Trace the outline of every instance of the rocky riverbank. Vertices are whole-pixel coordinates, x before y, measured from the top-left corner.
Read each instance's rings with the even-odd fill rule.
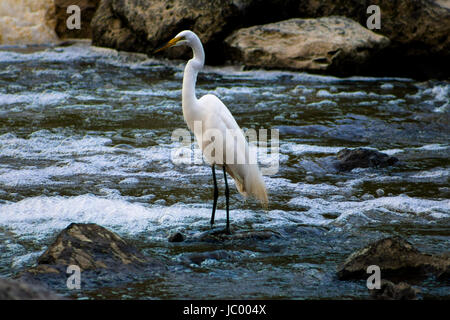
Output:
[[[279,1],[275,0],[259,1],[248,0],[237,3],[226,1],[154,1],[147,3],[134,0],[102,0],[92,23],[94,44],[123,50],[150,53],[160,44],[168,40],[183,29],[191,29],[199,35],[205,45],[208,64],[221,64],[227,61],[251,67],[285,69],[341,75],[368,74],[391,75],[395,74],[416,77],[447,77],[449,69],[443,66],[450,56],[450,7],[442,1],[416,1],[413,6],[407,1],[395,1],[383,0],[370,2],[379,6],[381,10],[381,28],[370,31],[366,27],[369,16],[367,12],[368,2],[361,0],[323,1]],[[190,53],[185,47],[163,53],[168,58],[186,58]],[[285,20],[293,18],[304,20]]]
[[[46,14],[40,14],[41,19],[29,23],[46,29],[48,36],[39,39],[23,30],[18,21],[20,15],[8,12],[3,13],[8,22],[0,25],[0,44],[20,43],[20,36],[24,35],[23,43],[40,43],[56,41],[55,32],[60,39],[73,38],[92,38],[93,45],[113,48],[120,50],[146,53],[152,55],[154,49],[184,29],[191,29],[199,35],[205,47],[207,64],[217,65],[233,63],[250,68],[286,69],[344,76],[363,74],[379,76],[404,76],[422,79],[437,78],[449,78],[450,71],[446,64],[450,57],[450,7],[448,2],[439,0],[397,1],[385,0],[367,1],[363,0],[315,1],[247,0],[243,1],[203,0],[142,1],[136,0],[56,0],[53,6],[48,6],[48,0],[37,0],[32,3],[46,2]],[[65,22],[69,16],[66,10],[69,5],[78,5],[81,13],[81,29],[68,29]],[[378,5],[380,9],[380,29],[369,30],[367,22],[372,13],[366,11],[369,5]],[[166,51],[160,55],[168,58],[185,59],[190,55],[189,49],[180,47]],[[36,16],[33,7],[18,9]],[[15,35],[17,39],[12,42],[8,40]]]

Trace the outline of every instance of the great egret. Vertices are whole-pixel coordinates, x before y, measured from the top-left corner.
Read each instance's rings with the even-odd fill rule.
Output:
[[[195,88],[198,72],[204,67],[205,54],[202,44],[198,36],[193,31],[185,30],[178,34],[164,46],[156,50],[155,53],[172,46],[188,45],[193,51],[193,58],[187,62],[184,72],[182,92],[182,105],[183,115],[188,127],[194,134],[205,158],[211,166],[214,185],[214,198],[211,219],[211,227],[213,227],[218,195],[218,191],[215,170],[215,165],[221,165],[223,169],[225,184],[227,222],[225,232],[230,234],[229,217],[229,191],[226,172],[234,179],[237,189],[244,197],[252,196],[261,201],[263,206],[267,208],[268,198],[264,181],[256,161],[256,153],[250,149],[242,131],[229,110],[218,97],[208,94],[197,100]]]

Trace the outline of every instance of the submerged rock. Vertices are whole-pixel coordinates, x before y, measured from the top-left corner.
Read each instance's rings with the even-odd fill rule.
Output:
[[[64,298],[59,296],[52,292],[44,288],[19,281],[11,279],[0,279],[0,300],[59,300]]]
[[[403,282],[396,284],[390,281],[386,280],[381,280],[381,289],[375,289],[369,290],[372,298],[378,300],[412,300],[417,299],[417,294],[421,291],[413,287],[407,283]]]
[[[372,265],[376,265],[380,267],[382,279],[393,277],[397,279],[402,279],[425,275],[428,273],[433,273],[439,277],[443,277],[450,272],[450,258],[443,256],[436,256],[422,253],[405,240],[399,237],[389,237],[378,241],[368,246],[353,253],[338,267],[337,274],[340,280],[363,278],[361,279],[368,279],[367,268]]]
[[[171,242],[183,242],[185,240],[185,236],[181,233],[179,232],[177,232],[169,236],[168,241]]]
[[[362,168],[373,167],[385,167],[393,165],[397,163],[398,161],[397,157],[393,157],[375,150],[363,148],[349,149],[345,148],[337,153],[337,157],[338,161],[336,165],[337,169],[343,171],[349,171],[353,169],[358,167]]]
[[[221,261],[225,260],[230,259],[233,255],[225,250],[214,250],[216,251],[202,252],[187,253],[180,259],[184,262],[190,264],[195,264],[199,265],[206,260],[214,260]]]
[[[280,235],[274,231],[268,230],[243,231],[232,232],[231,234],[227,234],[222,230],[213,230],[201,233],[189,239],[188,238],[188,242],[193,242],[197,241],[204,242],[215,242],[234,241],[257,240],[265,240],[269,239],[273,237],[280,237]]]
[[[78,266],[81,270],[81,287],[89,287],[91,283],[101,281],[125,281],[133,278],[145,270],[146,277],[164,270],[164,266],[160,261],[143,256],[138,250],[114,233],[96,224],[82,224],[72,223],[68,227],[58,234],[57,238],[37,260],[37,265],[26,270],[20,277],[28,282],[37,282],[45,284],[51,287],[65,287],[68,276],[67,271],[68,266],[73,265]]]
[[[242,62],[247,66],[256,67],[290,69],[341,74],[353,74],[358,72],[358,66],[367,63],[377,52],[390,44],[387,38],[369,31],[353,20],[343,17],[325,17],[317,19],[294,19],[263,25],[255,26],[238,30],[228,37],[225,41],[229,45],[233,60]]]

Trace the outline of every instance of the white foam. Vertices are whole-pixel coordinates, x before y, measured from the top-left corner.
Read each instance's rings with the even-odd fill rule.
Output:
[[[437,101],[449,101],[450,99],[450,85],[437,85],[430,89],[425,91],[425,93],[429,93],[435,97],[433,98]]]
[[[365,77],[355,76],[346,78],[342,78],[331,76],[310,74],[302,72],[277,71],[261,70],[254,70],[244,71],[239,67],[234,66],[220,67],[213,67],[209,66],[205,67],[204,72],[215,73],[224,76],[229,76],[236,78],[259,80],[273,80],[282,78],[286,78],[292,81],[315,83],[334,83],[354,81],[357,82],[385,82],[389,81],[406,82],[414,81],[412,79],[395,77],[383,77],[379,78],[375,77]]]
[[[395,86],[391,83],[382,83],[384,84],[380,85],[380,88],[386,90],[392,90],[394,87]]]
[[[28,104],[47,105],[52,105],[60,103],[65,101],[69,96],[67,93],[51,91],[49,92],[36,93],[22,94],[4,94],[0,93],[0,105],[6,105],[26,103]]]
[[[428,144],[420,147],[409,148],[399,149],[393,149],[381,150],[381,152],[391,155],[408,152],[413,151],[419,151],[423,150],[430,151],[441,151],[445,150],[450,149],[450,145],[438,144]]]
[[[87,194],[73,197],[46,197],[42,196],[30,198],[14,203],[0,205],[0,225],[9,229],[19,236],[39,240],[65,228],[71,223],[95,223],[122,234],[135,235],[145,232],[146,234],[164,237],[167,232],[176,228],[189,228],[189,226],[208,225],[211,213],[210,208],[203,205],[188,206],[181,204],[165,207],[157,206],[147,207],[139,203],[131,203],[122,199],[109,199]],[[233,221],[241,223],[252,217],[254,213],[242,210],[233,210]],[[219,220],[225,218],[225,210],[218,210],[216,214]],[[152,233],[163,232],[158,235]]]
[[[413,198],[403,195],[398,196],[384,197],[359,201],[328,201],[322,198],[314,199],[310,199],[303,196],[294,198],[289,201],[289,205],[293,207],[309,208],[307,212],[312,215],[320,215],[332,212],[337,212],[341,214],[335,221],[334,224],[345,224],[349,217],[363,216],[374,211],[384,212],[384,215],[398,215],[411,214],[417,217],[422,216],[430,217],[435,219],[450,218],[450,200],[433,200]]]
[[[426,171],[422,171],[412,175],[407,178],[412,179],[416,180],[414,181],[429,182],[434,182],[436,183],[440,181],[444,181],[446,178],[450,178],[450,170],[447,169],[435,168],[434,169]]]
[[[120,91],[119,90],[120,94],[126,95],[143,96],[152,96],[167,97],[174,98],[181,97],[181,90],[176,90],[148,89],[143,89],[139,90],[124,90]]]
[[[289,143],[285,143],[280,146],[280,150],[284,153],[292,154],[298,156],[298,155],[309,154],[334,154],[338,152],[343,149],[345,148],[343,147],[335,147],[321,146],[313,145],[299,144]]]
[[[366,98],[369,94],[365,92],[361,91],[351,92],[342,92],[332,93],[324,89],[317,91],[317,97],[326,97],[330,98],[331,97],[346,98],[350,98],[357,99]]]
[[[45,130],[40,130],[31,134],[26,138],[19,138],[11,133],[0,135],[0,148],[3,156],[7,156],[18,160],[0,168],[0,185],[12,186],[46,184],[60,184],[58,177],[68,177],[82,175],[91,175],[112,176],[137,179],[141,177],[151,177],[169,179],[186,178],[173,169],[174,165],[171,161],[171,151],[179,144],[173,143],[168,145],[161,142],[159,146],[144,148],[123,149],[121,145],[113,146],[111,139],[103,136],[77,135],[63,130],[52,132]],[[22,159],[28,161],[32,159],[37,160],[52,160],[57,162],[42,163],[37,166],[23,166],[20,161]],[[152,163],[156,164],[164,172],[146,172]]]
[[[450,147],[449,145],[437,144],[429,144],[421,147],[415,148],[413,149],[420,150],[434,151],[450,149]]]
[[[321,100],[323,101],[311,103],[306,106],[317,107],[336,107],[337,105],[337,103],[331,100]]]

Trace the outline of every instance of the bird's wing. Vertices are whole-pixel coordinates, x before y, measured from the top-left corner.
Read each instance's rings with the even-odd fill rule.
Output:
[[[262,201],[263,204],[267,204],[267,195],[265,185],[258,167],[257,163],[249,164],[250,154],[249,146],[242,131],[229,110],[216,96],[210,95],[205,95],[201,100],[204,110],[205,119],[204,130],[213,129],[219,130],[223,134],[224,142],[222,149],[223,160],[220,164],[225,163],[227,171],[234,180],[238,191],[245,197],[251,195]],[[234,143],[230,143],[226,135],[226,130],[232,130],[233,139]],[[208,154],[204,148],[204,154]],[[220,147],[215,144],[215,148]],[[232,161],[226,161],[232,158]],[[212,143],[210,140],[208,144]],[[214,163],[214,161],[209,162]]]

